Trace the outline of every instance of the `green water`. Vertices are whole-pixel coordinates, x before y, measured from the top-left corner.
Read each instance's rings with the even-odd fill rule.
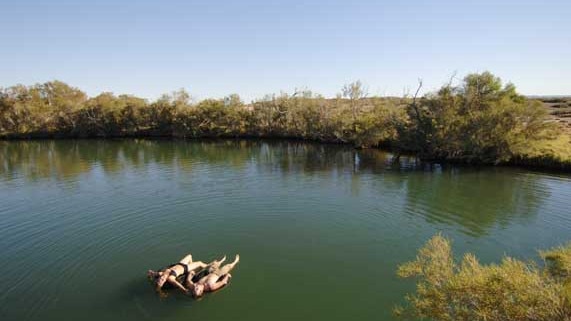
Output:
[[[507,255],[536,258],[536,250],[571,240],[571,177],[534,172],[519,169],[451,167],[418,163],[414,158],[402,158],[395,163],[390,154],[372,150],[356,151],[346,147],[289,142],[223,141],[85,141],[0,142],[0,320],[347,320],[392,320],[391,310],[414,285],[394,277],[397,264],[413,258],[418,247],[439,230],[453,238],[456,250],[474,252],[486,263]],[[197,301],[173,291],[159,297],[145,277],[146,270],[175,262],[187,252],[202,260],[239,253],[242,259],[228,288]]]

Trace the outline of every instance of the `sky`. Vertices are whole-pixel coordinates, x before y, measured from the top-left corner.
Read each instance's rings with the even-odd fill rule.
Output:
[[[247,101],[282,91],[292,93],[297,89],[306,88],[330,98],[335,96],[344,84],[357,80],[366,84],[370,96],[387,96],[413,92],[420,77],[424,81],[424,93],[436,89],[456,74],[457,82],[467,73],[489,71],[514,84],[525,95],[571,95],[571,0],[478,0],[343,1],[329,0],[279,1],[264,0],[156,1],[124,1],[0,0],[0,87],[60,80],[83,90],[92,96],[105,91],[154,99],[165,93],[184,88],[197,98],[218,98],[237,92]]]

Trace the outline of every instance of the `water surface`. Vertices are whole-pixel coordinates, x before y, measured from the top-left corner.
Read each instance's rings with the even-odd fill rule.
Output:
[[[58,141],[0,142],[0,320],[289,320],[293,318],[303,320],[392,320],[391,310],[414,285],[394,277],[397,264],[414,258],[417,248],[438,231],[452,238],[456,251],[474,251],[486,263],[507,255],[536,258],[536,251],[571,240],[571,177],[509,168],[476,168],[429,165],[404,156],[396,162],[390,154],[374,150],[356,151],[347,147],[293,142],[223,141],[166,141],[128,140],[118,141]],[[242,259],[228,288],[197,301],[173,291],[159,297],[145,278],[145,270],[171,264],[188,252],[205,261],[227,254],[241,253]]]

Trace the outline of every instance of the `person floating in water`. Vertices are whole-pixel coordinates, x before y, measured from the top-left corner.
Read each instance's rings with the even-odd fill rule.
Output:
[[[236,255],[235,259],[232,263],[221,266],[221,264],[225,261],[226,257],[218,261],[214,261],[204,270],[196,274],[194,270],[189,273],[186,280],[186,285],[189,290],[191,290],[194,297],[200,297],[206,292],[213,292],[227,285],[231,276],[230,271],[236,266],[240,259],[239,255]]]
[[[185,288],[176,278],[188,276],[191,271],[194,275],[195,270],[207,268],[210,265],[200,261],[193,261],[192,255],[190,253],[186,256],[177,263],[170,265],[164,269],[157,271],[149,270],[147,275],[155,281],[157,292],[168,282],[188,294],[189,289]]]

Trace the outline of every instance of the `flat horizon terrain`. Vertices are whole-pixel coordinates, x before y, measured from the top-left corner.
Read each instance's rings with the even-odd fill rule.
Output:
[[[547,109],[549,113],[551,118],[560,123],[567,133],[571,135],[571,96],[558,96],[556,97],[541,97],[535,98],[540,100]]]

